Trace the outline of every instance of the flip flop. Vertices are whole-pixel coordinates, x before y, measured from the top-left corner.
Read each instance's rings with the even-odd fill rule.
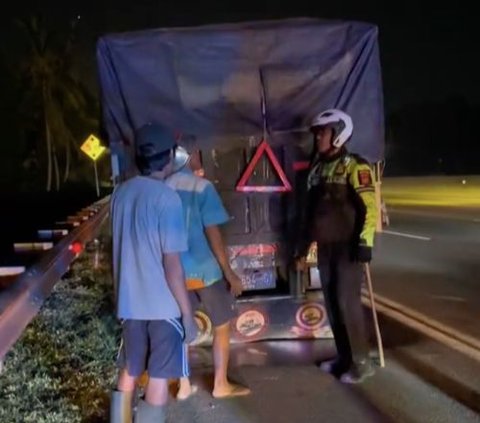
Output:
[[[218,396],[219,395],[214,395],[212,394],[213,397],[217,399],[223,399],[237,397],[250,395],[252,391],[248,388],[240,385],[233,385],[233,389],[230,392],[230,393]]]
[[[177,393],[176,399],[179,401],[184,401],[186,400],[197,393],[198,391],[198,386],[196,385],[191,385],[191,392],[186,396],[179,396]]]

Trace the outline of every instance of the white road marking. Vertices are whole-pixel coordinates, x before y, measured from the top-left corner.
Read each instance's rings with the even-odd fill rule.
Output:
[[[454,211],[448,212],[449,211],[444,212],[440,211],[412,210],[411,209],[405,210],[390,207],[388,210],[390,214],[398,214],[429,218],[430,219],[438,219],[455,220],[465,222],[469,222],[480,223],[480,218],[474,217],[479,214],[477,213],[470,216],[469,217],[467,213],[463,216],[458,214],[459,212]]]
[[[268,354],[267,352],[261,351],[255,348],[248,348],[247,350],[250,354],[254,354],[258,355],[267,356]]]
[[[26,268],[23,266],[2,266],[4,267],[0,267],[0,277],[7,276],[13,276],[18,275],[24,272]]]
[[[467,300],[461,297],[456,296],[442,295],[430,295],[431,297],[432,298],[440,300],[443,300],[457,302],[467,302]]]
[[[431,241],[431,238],[429,237],[422,236],[411,234],[398,232],[387,230],[383,230],[383,233],[391,235],[399,236],[408,238],[420,240],[425,241]]]
[[[461,329],[450,327],[444,323],[437,321],[411,309],[404,305],[391,300],[378,294],[374,294],[376,308],[379,312],[407,326],[412,328],[473,358],[480,361],[480,340],[461,331]],[[371,304],[367,289],[362,289],[362,302],[366,305],[371,307]]]

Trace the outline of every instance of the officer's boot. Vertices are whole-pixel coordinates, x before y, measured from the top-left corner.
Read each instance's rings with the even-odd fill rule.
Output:
[[[110,423],[132,423],[132,402],[133,392],[112,391],[111,395],[110,412]]]
[[[140,400],[137,407],[135,418],[135,423],[166,423],[166,406],[156,406],[149,404],[143,400]]]
[[[376,372],[371,362],[370,358],[366,358],[361,360],[356,360],[347,372],[341,375],[340,381],[347,384],[356,384],[361,383],[367,378],[372,376]]]
[[[337,358],[330,360],[325,361],[320,364],[320,368],[323,372],[332,374],[334,377],[339,377],[349,369],[351,365],[350,361],[340,358],[342,357],[337,357]]]

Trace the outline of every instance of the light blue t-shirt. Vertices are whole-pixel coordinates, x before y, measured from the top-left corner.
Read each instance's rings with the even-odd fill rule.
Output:
[[[181,204],[178,194],[161,181],[142,176],[137,176],[118,186],[112,195],[111,204],[112,233],[113,241],[113,269],[117,300],[117,316],[121,319],[155,320],[177,318],[181,315],[178,305],[167,284],[163,264],[163,253],[179,253],[187,249],[187,240]]]
[[[181,254],[182,263],[187,278],[203,280],[206,287],[223,278],[222,271],[210,247],[204,231],[204,227],[223,224],[228,221],[229,217],[215,188],[210,181],[196,176],[188,168],[174,174],[167,179],[167,184],[179,194],[183,207],[183,213],[188,234],[188,251]]]

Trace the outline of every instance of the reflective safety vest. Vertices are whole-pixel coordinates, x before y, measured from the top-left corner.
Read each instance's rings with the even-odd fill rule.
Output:
[[[373,173],[367,161],[356,155],[345,152],[344,154],[329,161],[319,160],[313,162],[308,175],[308,192],[307,215],[309,229],[311,240],[321,244],[337,242],[361,243],[373,248],[374,236],[376,227],[377,213]]]

